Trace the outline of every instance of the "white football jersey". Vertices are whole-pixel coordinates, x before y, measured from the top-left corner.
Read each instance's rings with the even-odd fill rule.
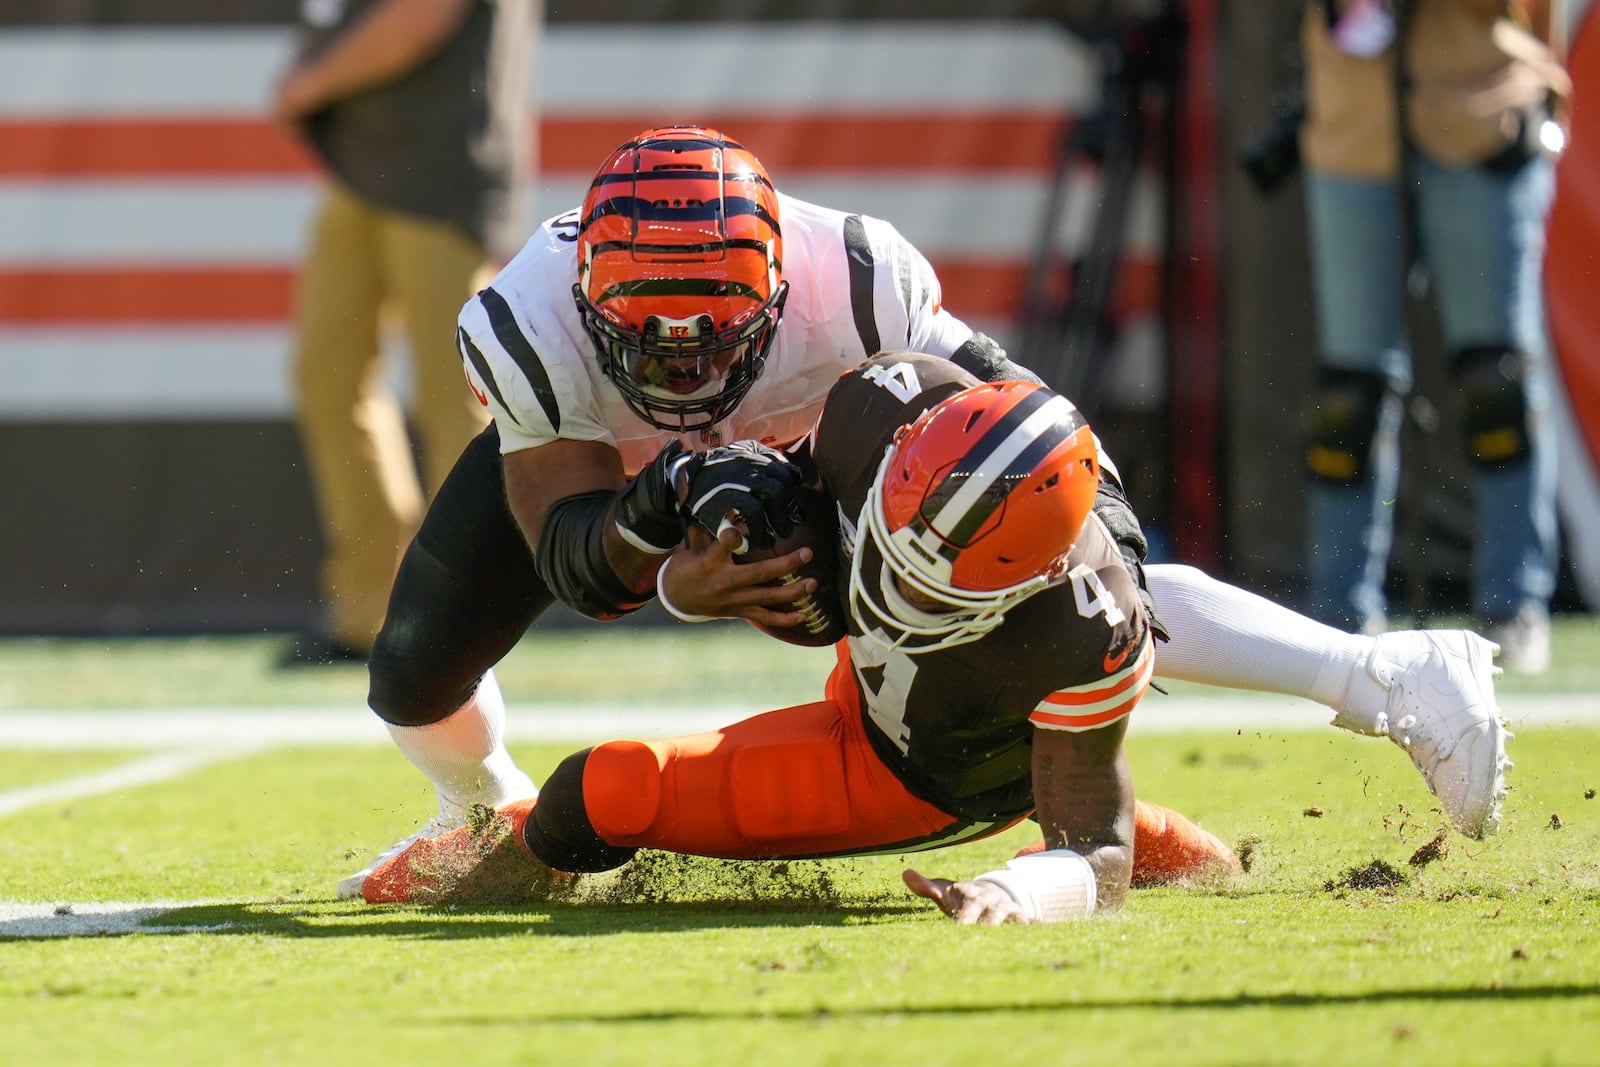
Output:
[[[459,319],[458,339],[470,385],[497,421],[503,453],[564,439],[607,442],[619,450],[627,474],[637,474],[674,435],[692,450],[746,438],[781,446],[808,433],[827,394],[839,376],[880,351],[909,350],[947,357],[973,336],[970,328],[943,309],[939,284],[928,261],[887,222],[805,203],[779,194],[783,276],[790,292],[761,376],[737,408],[711,431],[679,435],[655,428],[633,413],[606,377],[576,308],[578,210],[548,219],[484,291],[466,303]]]

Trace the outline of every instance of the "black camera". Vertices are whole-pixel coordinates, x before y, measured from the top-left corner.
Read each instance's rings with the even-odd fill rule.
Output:
[[[1266,132],[1242,149],[1238,162],[1260,194],[1272,194],[1297,173],[1301,165],[1299,132],[1307,113],[1303,93],[1297,88],[1276,93],[1272,100],[1270,124]]]

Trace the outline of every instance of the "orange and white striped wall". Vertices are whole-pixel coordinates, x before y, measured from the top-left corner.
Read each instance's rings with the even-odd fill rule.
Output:
[[[271,85],[291,55],[292,31],[286,26],[183,26],[14,28],[0,32],[0,421],[250,419],[290,417],[288,317],[294,274],[304,246],[319,176],[303,150],[265,121]],[[944,283],[947,306],[976,327],[1011,341],[1051,191],[1063,180],[1072,191],[1053,242],[1060,251],[1081,248],[1094,218],[1094,174],[1054,168],[1069,123],[1096,105],[1099,73],[1094,55],[1083,42],[1049,21],[979,21],[549,25],[535,66],[540,161],[526,196],[529,222],[576,205],[594,167],[614,145],[641,128],[680,120],[723,127],[752,146],[782,189],[800,197],[889,219],[931,258]],[[1136,190],[1115,312],[1137,338],[1154,329],[1162,235],[1159,180],[1147,174]],[[693,65],[654,62],[662,54],[696,54]]]

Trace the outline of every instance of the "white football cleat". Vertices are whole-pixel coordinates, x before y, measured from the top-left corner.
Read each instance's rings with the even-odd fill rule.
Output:
[[[458,812],[451,815],[440,814],[435,816],[419,830],[395,843],[378,854],[363,868],[341,879],[337,885],[337,900],[362,899],[363,887],[368,877],[375,870],[420,840],[435,838],[466,824],[465,812]]]
[[[1397,631],[1377,637],[1362,674],[1352,685],[1349,706],[1335,717],[1334,724],[1357,732],[1388,737],[1407,752],[1458,831],[1477,838],[1497,831],[1506,794],[1505,773],[1512,765],[1504,749],[1511,736],[1500,715],[1494,695],[1494,678],[1502,672],[1493,662],[1499,646],[1474,633],[1462,630]]]

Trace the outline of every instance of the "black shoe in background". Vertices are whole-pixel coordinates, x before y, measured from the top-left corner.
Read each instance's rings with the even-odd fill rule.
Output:
[[[289,669],[359,663],[364,663],[367,658],[366,654],[323,633],[307,633],[299,636],[280,656],[275,665],[279,669]]]

